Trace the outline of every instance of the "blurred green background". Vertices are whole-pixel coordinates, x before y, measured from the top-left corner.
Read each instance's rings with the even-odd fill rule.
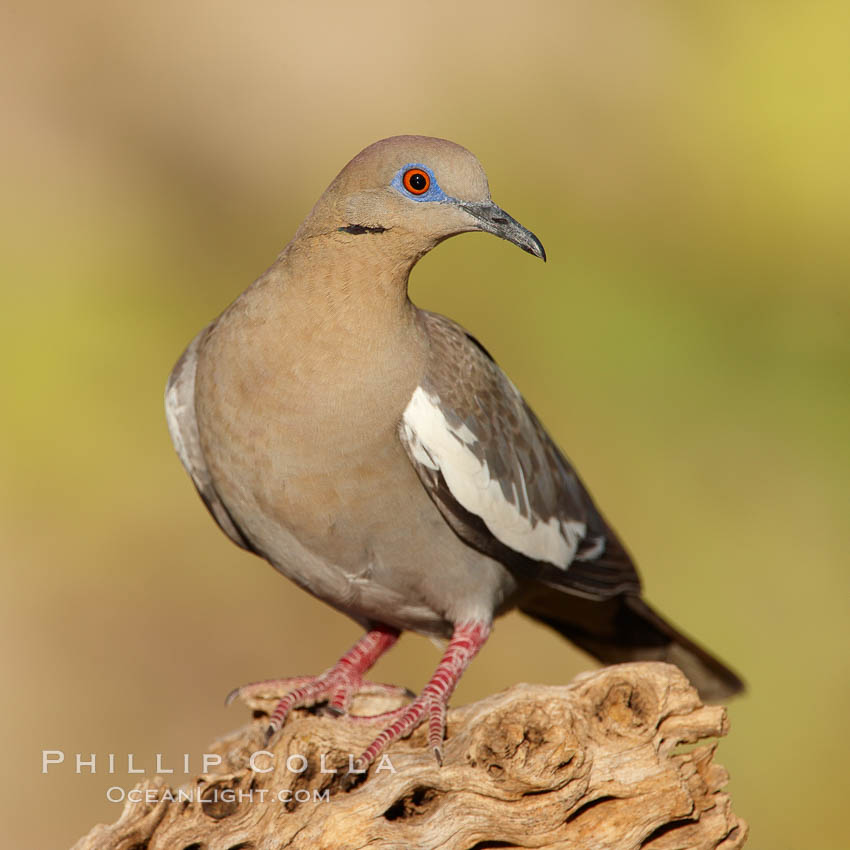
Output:
[[[750,693],[730,706],[732,729],[717,757],[730,770],[734,809],[751,823],[753,848],[846,847],[844,726],[850,711],[848,576],[850,456],[850,113],[846,3],[502,2],[231,4],[197,0],[128,4],[87,1],[5,4],[0,15],[2,298],[0,337],[4,382],[0,442],[0,552],[5,590],[0,598],[7,733],[2,795],[8,847],[67,847],[98,821],[113,821],[121,808],[105,801],[105,788],[131,780],[104,773],[110,751],[152,771],[156,752],[179,767],[182,752],[197,760],[211,739],[247,720],[245,709],[221,705],[232,686],[268,676],[319,672],[357,636],[357,628],[230,544],[207,516],[171,448],[162,411],[163,381],[187,341],[270,263],[331,178],[364,145],[407,131],[449,137],[473,150],[487,167],[494,199],[541,237],[551,259],[545,267],[504,242],[479,235],[453,239],[422,261],[411,282],[414,300],[462,321],[492,350],[574,462],[639,561],[650,600],[746,675]],[[593,663],[548,631],[509,614],[461,683],[455,702],[473,700],[520,680],[563,684]],[[419,688],[438,658],[430,642],[408,635],[375,675]],[[99,754],[98,775],[75,775],[71,763],[40,773],[42,749]]]

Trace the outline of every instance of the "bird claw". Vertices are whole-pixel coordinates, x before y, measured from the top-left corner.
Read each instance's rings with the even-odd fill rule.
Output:
[[[262,680],[237,687],[230,691],[225,699],[225,706],[229,706],[239,698],[250,706],[253,701],[278,700],[300,686],[312,681],[317,677],[291,677],[287,678]]]
[[[415,696],[409,689],[399,686],[368,681],[348,671],[342,672],[332,669],[316,677],[296,677],[285,679],[272,679],[251,683],[234,689],[226,696],[225,705],[229,706],[239,698],[250,705],[254,702],[276,700],[274,709],[270,714],[270,721],[264,737],[266,746],[282,726],[291,711],[298,708],[307,708],[328,701],[321,709],[323,714],[335,716],[347,716],[350,720],[358,722],[394,718],[404,711],[406,706],[377,715],[352,715],[347,712],[353,698],[358,695],[369,697],[381,696],[395,700]]]
[[[445,735],[447,703],[462,672],[486,640],[490,624],[479,621],[470,621],[456,626],[452,638],[436,671],[420,695],[409,705],[392,716],[396,719],[378,735],[360,757],[358,763],[368,767],[390,743],[409,734],[428,719],[428,741],[438,763],[442,765],[442,742]]]
[[[429,743],[439,766],[443,765],[442,742],[445,732],[446,708],[447,694],[441,694],[427,686],[422,694],[409,705],[398,710],[381,715],[381,719],[395,718],[372,742],[361,755],[356,762],[359,768],[365,769],[394,741],[409,735],[427,720],[429,724]],[[368,720],[375,720],[379,717],[373,717]]]
[[[319,676],[261,681],[233,689],[227,696],[225,704],[229,705],[238,698],[246,700],[275,697],[285,686],[290,689],[277,703],[264,734],[263,744],[267,746],[280,729],[292,709],[308,707],[343,694],[346,706],[356,694],[382,694],[395,697],[416,697],[409,689],[404,687],[367,681],[349,676],[344,679],[333,670]],[[409,705],[375,715],[352,715],[339,705],[326,705],[323,711],[334,716],[346,716],[349,721],[357,723],[383,723],[388,724],[354,763],[356,771],[365,771],[392,741],[409,735],[425,721],[429,721],[429,741],[438,766],[443,767],[443,756],[441,743],[445,729],[445,703],[439,695],[428,693],[427,689]],[[299,686],[291,689],[296,682]]]
[[[357,760],[357,769],[365,772],[390,743],[411,733],[427,719],[428,723],[428,743],[439,765],[443,763],[442,742],[445,734],[447,703],[462,672],[487,638],[489,623],[474,620],[456,625],[452,638],[436,671],[420,695],[408,705],[380,714],[368,716],[348,714],[349,705],[356,694],[401,696],[411,694],[406,688],[363,681],[363,672],[371,667],[378,655],[395,641],[398,632],[388,629],[371,631],[332,668],[319,676],[284,680],[269,680],[238,688],[228,696],[228,704],[238,696],[248,702],[277,698],[285,685],[286,691],[270,715],[264,741],[268,744],[281,727],[292,710],[327,702],[327,710],[336,714],[347,714],[350,720],[388,723]]]

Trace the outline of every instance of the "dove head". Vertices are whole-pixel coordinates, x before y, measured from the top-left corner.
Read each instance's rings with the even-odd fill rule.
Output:
[[[376,142],[363,150],[336,176],[298,232],[296,238],[335,233],[355,246],[364,246],[364,240],[381,240],[378,244],[389,252],[400,252],[413,262],[442,240],[459,233],[481,231],[494,234],[545,260],[545,253],[539,239],[491,201],[486,174],[475,156],[461,146],[446,140],[420,136],[397,136]]]

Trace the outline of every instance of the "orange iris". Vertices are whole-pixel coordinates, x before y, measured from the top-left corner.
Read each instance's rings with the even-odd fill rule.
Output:
[[[406,190],[414,195],[422,195],[427,192],[430,187],[431,181],[429,174],[421,168],[411,168],[404,173],[402,182]]]

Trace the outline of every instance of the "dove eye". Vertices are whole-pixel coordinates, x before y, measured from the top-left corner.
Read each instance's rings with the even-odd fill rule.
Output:
[[[413,195],[419,196],[425,194],[431,186],[431,180],[429,174],[421,168],[410,168],[404,173],[402,181],[404,188]]]

